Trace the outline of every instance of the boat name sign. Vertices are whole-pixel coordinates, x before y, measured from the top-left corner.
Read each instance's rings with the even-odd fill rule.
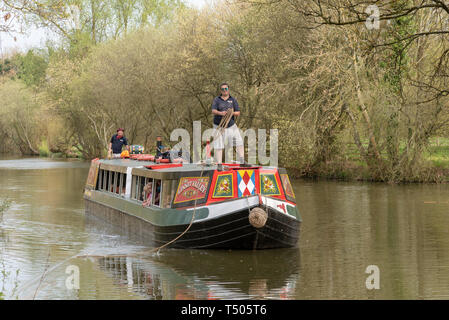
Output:
[[[189,201],[197,199],[201,199],[205,197],[207,190],[209,181],[209,177],[184,177],[180,180],[174,201],[174,203],[177,203]]]

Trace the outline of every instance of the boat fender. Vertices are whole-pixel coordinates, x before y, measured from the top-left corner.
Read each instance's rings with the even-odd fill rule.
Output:
[[[266,211],[259,207],[256,207],[251,210],[249,214],[249,221],[252,226],[256,228],[261,228],[266,224],[268,217],[268,215]]]

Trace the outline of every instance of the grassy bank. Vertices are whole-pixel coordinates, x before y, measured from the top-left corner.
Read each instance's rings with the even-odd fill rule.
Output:
[[[346,151],[343,156],[337,157],[337,159],[321,163],[312,169],[306,170],[298,168],[287,167],[292,178],[330,179],[349,181],[379,181],[386,182],[383,180],[377,180],[372,178],[372,172],[367,162],[361,159],[354,144],[347,145]],[[449,183],[449,139],[442,137],[435,137],[430,140],[428,148],[423,153],[423,157],[417,170],[407,177],[403,178],[397,182],[408,183]]]

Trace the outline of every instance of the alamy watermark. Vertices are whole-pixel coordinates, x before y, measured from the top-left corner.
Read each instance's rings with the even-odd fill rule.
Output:
[[[368,290],[378,289],[376,290],[380,289],[380,270],[378,266],[376,265],[370,265],[365,269],[365,273],[370,275],[366,278],[365,285]]]
[[[279,134],[278,129],[253,129],[251,128],[244,131],[239,129],[240,135],[247,150],[247,156],[246,161],[251,164],[278,166],[278,138]],[[193,121],[193,140],[188,130],[182,128],[178,128],[172,131],[170,137],[170,142],[178,142],[172,149],[172,154],[178,154],[175,152],[181,152],[183,156],[190,155],[190,150],[192,150],[191,159],[194,164],[207,158],[208,152],[205,142],[209,141],[210,152],[213,151],[217,140],[221,138],[219,133],[218,135],[216,129],[209,128],[202,132],[202,128],[201,121]],[[224,150],[225,162],[229,163],[234,160],[233,143],[224,145]],[[226,136],[226,131],[222,135]]]
[[[80,271],[78,266],[74,265],[69,265],[68,267],[67,265],[65,272],[68,276],[66,279],[65,284],[67,289],[70,290],[79,290],[80,288]]]
[[[365,22],[365,25],[368,30],[374,30],[372,29],[378,30],[380,27],[380,11],[377,5],[370,5],[366,8],[365,13],[369,15]]]

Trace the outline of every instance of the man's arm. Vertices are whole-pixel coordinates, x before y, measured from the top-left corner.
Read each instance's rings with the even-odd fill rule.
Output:
[[[223,116],[226,115],[226,111],[219,111],[216,109],[212,109],[212,114],[217,115]]]
[[[219,111],[218,108],[218,103],[216,99],[215,98],[212,104],[212,114],[222,116],[226,115],[226,111]]]
[[[234,109],[233,116],[240,116],[240,107],[236,99],[234,97],[233,107]]]
[[[114,140],[114,136],[116,135],[113,135],[110,140],[109,146],[108,147],[108,151],[111,152],[112,152],[112,144]]]

